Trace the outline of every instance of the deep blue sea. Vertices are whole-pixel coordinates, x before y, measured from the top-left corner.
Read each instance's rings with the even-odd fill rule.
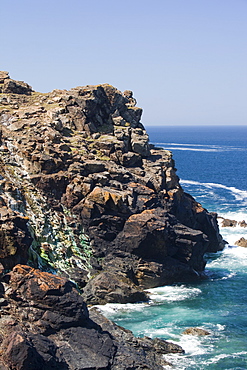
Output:
[[[167,355],[166,359],[174,365],[176,369],[209,369],[214,370],[225,369],[238,370],[247,369],[247,249],[234,246],[235,242],[241,237],[247,238],[247,228],[238,226],[234,228],[220,228],[221,233],[228,244],[224,251],[206,256],[208,262],[206,268],[208,279],[197,283],[189,284],[182,283],[158,288],[150,289],[151,303],[129,304],[125,305],[115,304],[100,306],[107,316],[120,325],[133,331],[135,335],[140,336],[159,337],[180,344],[185,350],[185,355]],[[162,127],[146,127],[151,142],[158,146],[172,151],[181,185],[185,191],[189,193],[207,209],[216,212],[221,216],[239,221],[247,220],[247,127],[240,126],[228,127],[230,126],[174,127],[166,126]],[[181,333],[190,326],[203,328],[209,331],[210,335],[202,337],[185,335]]]

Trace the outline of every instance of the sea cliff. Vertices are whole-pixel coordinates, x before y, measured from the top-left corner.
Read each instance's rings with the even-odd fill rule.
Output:
[[[86,304],[100,304],[110,302],[126,303],[149,300],[145,289],[184,280],[198,279],[203,276],[205,264],[203,257],[206,252],[215,252],[224,248],[224,242],[219,233],[216,214],[210,213],[181,188],[171,152],[151,145],[146,131],[141,122],[142,109],[137,107],[132,91],[121,92],[109,84],[79,87],[69,90],[55,90],[47,94],[35,92],[26,82],[12,80],[7,72],[0,72],[0,224],[0,248],[2,304],[4,308],[4,318],[11,329],[7,338],[1,340],[1,350],[8,349],[2,357],[3,369],[47,369],[51,368],[68,369],[157,369],[162,367],[161,354],[167,352],[167,342],[136,339],[129,333],[109,322],[94,310],[90,319]],[[30,365],[31,359],[40,357],[41,367],[37,367],[38,360]],[[80,336],[90,338],[89,343],[79,341]],[[129,363],[123,364],[122,359],[129,357]],[[16,359],[16,350],[24,356]],[[0,322],[2,328],[7,326]]]

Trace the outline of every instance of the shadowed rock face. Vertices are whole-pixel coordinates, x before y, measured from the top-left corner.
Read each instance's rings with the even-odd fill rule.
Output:
[[[143,289],[187,279],[198,278],[203,271],[205,264],[203,258],[205,252],[214,252],[223,248],[224,244],[219,233],[215,214],[210,214],[180,187],[171,152],[156,148],[149,144],[148,136],[140,121],[142,110],[137,107],[131,91],[121,92],[109,84],[73,88],[69,91],[58,90],[45,94],[34,92],[28,84],[11,80],[7,72],[0,72],[0,123],[1,127],[0,168],[0,227],[0,260],[5,270],[11,268],[17,263],[24,263],[71,278],[84,292],[84,299],[91,303],[120,302],[131,302],[148,299]]]
[[[1,286],[0,351],[0,365],[1,369],[35,370],[68,369],[74,370],[79,369],[120,369],[125,370],[132,368],[161,370],[166,363],[162,358],[162,354],[169,353],[183,353],[182,347],[159,339],[153,340],[149,338],[135,338],[131,332],[117,326],[105,318],[95,309],[90,315],[86,305],[73,284],[66,279],[23,265],[16,265],[11,273],[5,276],[4,281]]]

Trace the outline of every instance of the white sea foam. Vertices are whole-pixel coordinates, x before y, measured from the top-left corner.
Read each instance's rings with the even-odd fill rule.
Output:
[[[172,354],[168,354],[164,356],[165,360],[171,363],[176,369],[183,370],[190,368],[191,369],[201,369],[200,365],[197,366],[196,356],[200,356],[204,355],[213,351],[214,347],[208,340],[203,337],[194,336],[186,335],[182,335],[179,341],[170,341],[180,345],[185,351],[185,355]],[[207,344],[204,342],[208,341]]]
[[[208,360],[202,362],[201,359],[198,364],[198,359],[205,355],[211,359],[215,349],[215,344],[221,339],[225,337],[224,331],[225,329],[225,325],[208,323],[206,323],[201,327],[209,331],[210,331],[211,335],[202,337],[198,336],[183,335],[177,336],[176,340],[168,340],[174,343],[179,344],[185,351],[185,355],[173,354],[168,354],[164,356],[167,361],[174,365],[175,368],[181,370],[191,369],[195,369],[202,370],[204,363],[207,368]]]
[[[223,212],[219,212],[218,215],[219,221],[219,225],[221,225],[221,221],[220,218],[231,219],[231,220],[235,220],[238,222],[245,220],[246,220],[247,223],[247,208],[245,212],[242,208],[241,210],[240,210],[236,212],[231,211]],[[236,229],[237,228],[240,229],[244,230],[244,228],[237,225]],[[235,228],[231,227],[231,230],[234,230]]]
[[[215,201],[218,207],[217,211],[220,217],[235,219],[235,220],[240,221],[247,219],[247,213],[245,211],[247,204],[247,190],[241,190],[233,186],[229,187],[225,185],[217,183],[211,183],[201,182],[190,180],[185,180],[181,179],[180,184],[185,187],[189,186],[188,192],[192,192],[191,191],[190,187],[195,187],[195,191],[199,193],[198,200],[201,196],[201,192],[204,196],[206,195],[205,199],[210,199],[211,201]],[[226,209],[233,206],[238,206],[239,211],[235,213],[231,211],[232,212],[225,212],[225,208]],[[219,190],[225,190],[223,192]]]
[[[244,356],[247,354],[247,352],[243,351],[241,352],[237,352],[230,354],[220,354],[215,356],[209,360],[208,359],[207,364],[212,364],[220,362],[220,361],[225,359],[228,358],[236,358]]]
[[[236,150],[241,151],[246,150],[245,148],[241,147],[226,146],[218,145],[212,145],[198,144],[186,143],[160,142],[155,142],[154,144],[158,146],[162,146],[166,148],[177,150],[191,150],[210,151],[236,151]]]
[[[167,302],[182,301],[196,296],[200,294],[201,294],[201,290],[198,288],[187,287],[183,285],[179,286],[166,286],[149,289],[147,291],[149,294],[150,299],[154,302],[163,302],[161,303]]]
[[[208,152],[218,152],[223,150],[221,150],[212,148],[208,149],[204,148],[198,148],[182,147],[178,147],[168,146],[164,149],[171,150],[176,150],[187,151],[191,151]]]
[[[227,280],[232,278],[237,275],[236,274],[235,272],[231,272],[229,273],[225,276],[220,279],[221,280]]]
[[[215,145],[209,145],[197,144],[185,143],[187,144],[183,143],[156,143],[154,144],[161,145],[167,145],[172,146],[170,145],[177,146],[185,146],[192,147],[190,146],[195,147],[201,147],[218,148],[224,148],[223,146]]]
[[[97,305],[93,307],[97,307],[106,317],[121,313],[121,312],[138,311],[142,312],[149,304],[147,303],[134,303],[136,304],[129,303],[125,304],[115,303],[108,303],[104,305]]]
[[[207,267],[208,268],[217,268],[228,269],[229,271],[229,275],[224,279],[230,278],[232,273],[233,274],[237,271],[247,266],[247,250],[246,248],[234,246],[235,247],[226,247],[222,252],[221,256],[215,260],[208,262]]]
[[[247,191],[238,189],[234,187],[229,187],[225,185],[217,183],[207,183],[190,180],[182,180],[181,178],[180,183],[183,184],[191,185],[202,186],[210,189],[215,188],[219,188],[224,189],[231,192],[236,198],[238,200],[243,200],[241,199],[247,200]]]

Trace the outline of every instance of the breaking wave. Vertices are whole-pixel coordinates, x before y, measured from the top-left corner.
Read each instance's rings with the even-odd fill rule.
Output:
[[[206,145],[187,143],[183,143],[163,142],[155,142],[157,143],[153,143],[158,146],[162,146],[164,149],[171,150],[193,151],[208,152],[215,152],[244,151],[246,150],[246,148],[240,147],[227,146],[211,145]]]

